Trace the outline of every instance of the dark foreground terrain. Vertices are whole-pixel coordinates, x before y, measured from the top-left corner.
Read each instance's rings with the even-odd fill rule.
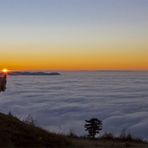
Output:
[[[74,138],[67,136],[57,134],[48,132],[32,124],[29,124],[25,122],[21,121],[17,118],[11,115],[12,114],[7,115],[0,113],[0,148],[125,148],[129,147],[130,148],[148,148],[148,144],[147,143],[140,140],[128,139],[130,140],[111,138],[104,138],[96,140],[90,140],[82,138]]]

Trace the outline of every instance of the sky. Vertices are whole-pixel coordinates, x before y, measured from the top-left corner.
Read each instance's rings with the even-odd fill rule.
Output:
[[[5,67],[12,70],[148,70],[148,0],[12,0],[1,0],[0,3],[0,68]]]

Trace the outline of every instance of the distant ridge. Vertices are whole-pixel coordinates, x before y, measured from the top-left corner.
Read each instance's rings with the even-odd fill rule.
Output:
[[[17,76],[24,76],[22,75],[27,76],[48,76],[61,75],[60,73],[56,72],[11,72],[10,75]]]

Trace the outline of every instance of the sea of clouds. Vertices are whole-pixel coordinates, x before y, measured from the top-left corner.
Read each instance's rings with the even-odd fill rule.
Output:
[[[33,118],[37,125],[54,132],[63,133],[68,133],[72,131],[80,135],[86,134],[84,128],[85,120],[96,117],[103,121],[103,132],[112,132],[117,135],[123,131],[129,132],[133,134],[134,136],[143,138],[148,140],[148,72],[72,72],[64,72],[59,76],[8,76],[8,83],[6,92],[0,94],[0,112],[6,113],[10,112],[18,117],[23,120],[30,114]]]

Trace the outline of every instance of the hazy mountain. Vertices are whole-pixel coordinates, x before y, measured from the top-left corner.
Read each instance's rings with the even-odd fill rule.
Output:
[[[31,76],[29,75],[33,76],[31,75],[36,76],[45,76],[56,75],[60,75],[60,73],[56,72],[11,72],[10,75],[16,75],[14,76],[19,75],[24,75],[27,76],[25,75]]]

